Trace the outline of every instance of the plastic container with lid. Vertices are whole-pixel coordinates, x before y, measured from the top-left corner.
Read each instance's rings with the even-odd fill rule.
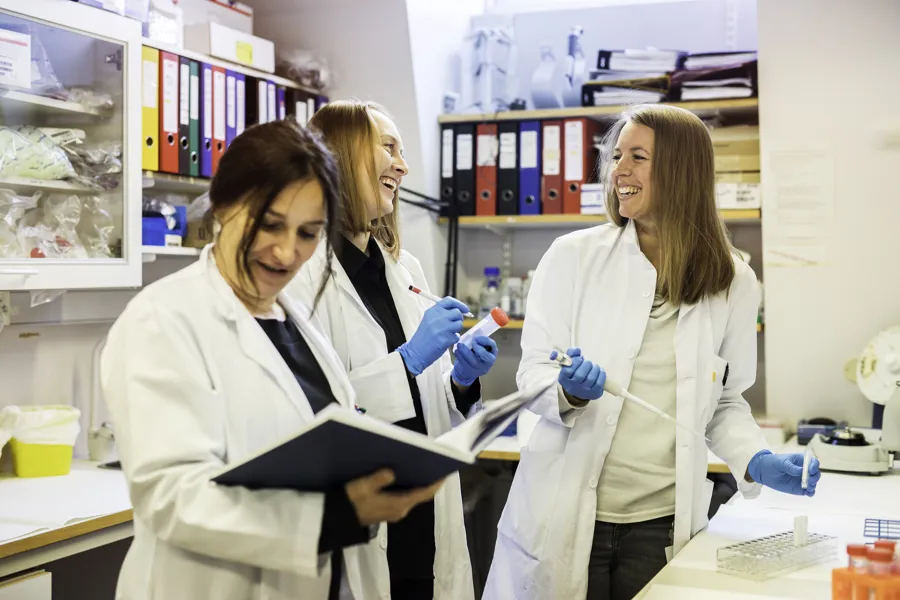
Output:
[[[874,543],[874,548],[883,549],[889,551],[892,557],[894,557],[891,572],[896,575],[900,573],[900,557],[897,556],[896,551],[896,541],[890,540],[876,540]]]
[[[893,563],[893,552],[885,548],[874,547],[868,549],[867,554],[869,574],[876,577],[886,577],[891,575]]]
[[[509,318],[505,312],[499,307],[494,307],[490,313],[462,335],[456,345],[464,345],[471,348],[476,336],[489,336],[502,327],[506,326],[509,322]]]
[[[862,573],[866,573],[868,570],[868,557],[867,559],[868,547],[864,544],[847,544],[847,553],[849,558],[849,562],[848,566],[851,571]]]

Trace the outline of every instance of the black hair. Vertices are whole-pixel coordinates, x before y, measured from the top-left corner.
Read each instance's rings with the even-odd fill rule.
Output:
[[[249,217],[239,244],[237,257],[238,276],[258,294],[258,289],[250,271],[249,256],[265,215],[278,195],[291,184],[313,178],[318,179],[323,192],[326,215],[325,229],[326,267],[313,306],[317,304],[325,288],[330,273],[334,246],[339,240],[339,172],[335,159],[316,133],[299,125],[296,121],[288,119],[251,126],[234,139],[222,157],[210,187],[209,195],[212,214],[218,214],[239,204],[247,205]]]

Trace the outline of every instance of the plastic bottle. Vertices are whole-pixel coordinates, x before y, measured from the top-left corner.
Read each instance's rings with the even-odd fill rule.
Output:
[[[484,280],[480,291],[479,304],[479,319],[487,316],[493,308],[499,305],[500,301],[499,287],[500,269],[497,267],[484,267]]]
[[[529,270],[526,277],[523,288],[523,294],[522,311],[524,317],[527,311],[527,299],[530,292],[531,283],[534,276],[535,270]]]
[[[867,555],[868,549],[866,545],[862,544],[847,544],[847,552],[849,559],[848,566],[851,571],[859,573],[868,573],[868,560]]]
[[[521,278],[515,277],[509,277],[506,282],[507,292],[509,299],[509,308],[506,312],[513,318],[523,318],[524,314],[522,288],[523,283]]]
[[[505,312],[497,306],[489,312],[490,313],[462,335],[457,343],[457,346],[461,344],[471,347],[476,336],[489,336],[502,327],[508,324],[509,318]]]

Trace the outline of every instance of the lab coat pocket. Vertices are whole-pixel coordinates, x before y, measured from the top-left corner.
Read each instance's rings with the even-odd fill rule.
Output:
[[[413,418],[416,414],[405,367],[399,353],[393,352],[364,366],[351,369],[349,375],[356,397],[356,402],[359,407],[365,410],[367,415],[391,423]]]
[[[691,533],[691,538],[707,526],[709,522],[708,516],[714,484],[707,478],[703,479],[699,492],[699,496],[692,506]]]
[[[561,453],[529,451],[523,447],[520,454],[520,460],[498,528],[501,533],[521,547],[527,554],[539,560],[543,557],[545,542],[555,514],[556,502],[566,462],[565,454]]]

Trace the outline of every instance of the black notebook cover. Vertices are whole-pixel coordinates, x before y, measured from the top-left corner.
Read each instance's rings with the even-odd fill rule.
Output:
[[[381,434],[334,420],[324,420],[296,437],[213,478],[213,482],[224,485],[238,485],[253,489],[286,489],[321,492],[338,488],[353,480],[373,473],[382,468],[393,469],[396,480],[389,489],[408,489],[430,485],[470,463],[452,458]],[[422,436],[429,443],[436,443]],[[319,415],[326,415],[327,409]]]

